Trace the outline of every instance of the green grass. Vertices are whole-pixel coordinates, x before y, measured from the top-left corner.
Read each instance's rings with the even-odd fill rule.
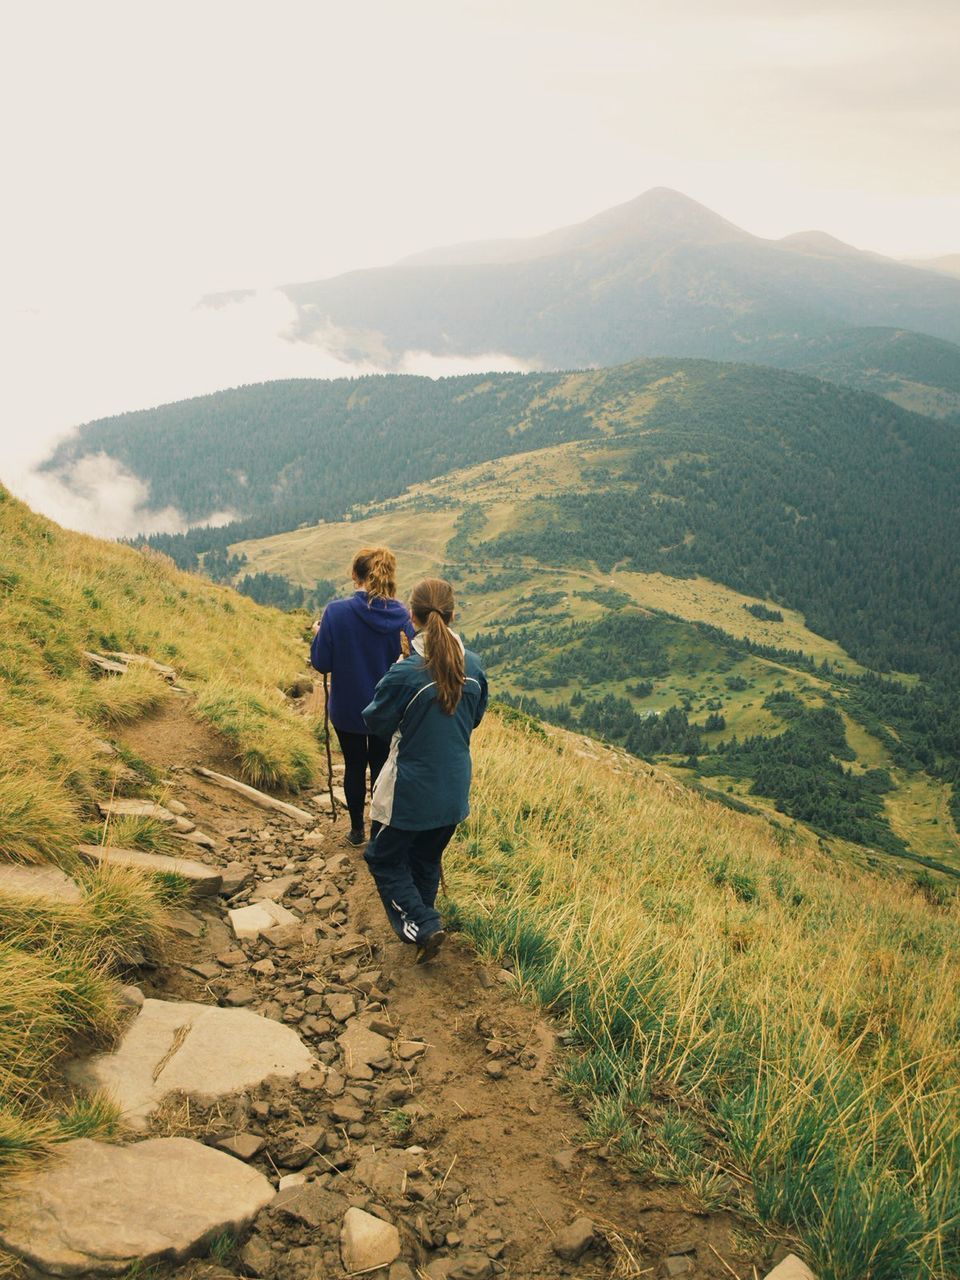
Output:
[[[78,1095],[71,1099],[70,1103],[56,1118],[57,1139],[65,1141],[81,1138],[108,1140],[119,1136],[122,1130],[121,1110],[113,1100],[100,1092],[89,1095]]]
[[[45,1153],[51,1144],[71,1136],[108,1135],[116,1130],[116,1117],[103,1098],[78,1098],[63,1112],[45,1100],[67,1047],[81,1040],[88,1045],[108,1043],[119,1027],[122,1011],[117,969],[140,959],[144,951],[158,953],[167,935],[161,895],[149,879],[122,867],[77,868],[84,895],[80,904],[58,906],[0,895],[0,1178]]]
[[[728,1205],[781,1233],[798,1236],[819,1280],[948,1280],[960,1267],[960,937],[958,901],[935,907],[905,886],[854,874],[818,857],[813,843],[776,841],[764,822],[725,811],[640,770],[627,783],[610,769],[492,721],[483,727],[471,815],[447,868],[457,919],[487,953],[512,960],[521,992],[549,1008],[567,1024],[576,1046],[565,1068],[565,1083],[584,1110],[588,1136],[612,1148],[645,1179],[675,1181],[697,1209]]]
[[[409,1113],[401,1108],[396,1108],[385,1113],[383,1119],[386,1126],[393,1138],[402,1139],[409,1135],[413,1127],[413,1120]]]
[[[272,697],[219,681],[210,683],[200,694],[195,705],[196,714],[215,728],[234,747],[242,776],[257,786],[282,787],[295,792],[309,786],[320,770],[320,747],[308,724],[287,710],[279,693]]]
[[[144,666],[134,665],[124,674],[91,679],[81,677],[76,683],[76,705],[83,716],[100,725],[114,727],[131,723],[157,710],[174,696],[168,683],[159,674]]]

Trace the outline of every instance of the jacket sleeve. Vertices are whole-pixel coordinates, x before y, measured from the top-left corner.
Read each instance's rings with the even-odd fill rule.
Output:
[[[399,666],[393,666],[380,680],[375,690],[373,700],[362,712],[363,717],[371,734],[389,741],[398,727],[408,704],[410,696],[410,689],[400,673]]]
[[[333,625],[330,611],[328,607],[323,613],[321,620],[321,626],[313,640],[311,648],[311,663],[314,668],[322,673],[328,673],[332,671],[333,661]]]
[[[479,725],[486,711],[488,703],[488,684],[486,676],[484,672],[480,670],[476,677],[480,686],[481,691],[474,722],[474,729]]]

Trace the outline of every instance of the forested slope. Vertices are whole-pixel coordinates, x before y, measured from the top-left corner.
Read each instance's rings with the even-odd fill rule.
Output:
[[[813,628],[873,667],[931,671],[957,656],[960,638],[960,436],[954,427],[901,410],[877,397],[779,370],[696,361],[657,360],[573,375],[489,375],[438,380],[385,376],[327,383],[302,380],[244,388],[93,424],[60,450],[51,464],[63,468],[79,456],[104,450],[149,482],[155,502],[177,505],[192,514],[234,505],[247,517],[237,526],[151,540],[190,567],[199,552],[345,514],[355,502],[388,499],[409,484],[467,464],[577,440],[591,460],[576,484],[524,507],[514,525],[484,547],[484,554],[536,556],[551,563],[593,561],[607,567],[620,561],[676,575],[699,573],[748,593],[802,609]]]

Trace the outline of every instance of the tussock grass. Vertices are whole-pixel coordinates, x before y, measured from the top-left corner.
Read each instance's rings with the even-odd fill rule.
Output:
[[[462,830],[448,870],[457,916],[484,949],[513,963],[521,990],[568,1021],[577,1047],[565,1070],[565,1083],[584,1108],[591,1137],[617,1150],[641,1175],[680,1183],[701,1208],[730,1203],[801,1239],[821,1280],[899,1280],[956,1275],[960,1269],[960,915],[956,902],[936,910],[906,885],[865,878],[816,856],[814,849],[777,841],[766,824],[725,810],[639,768],[630,779],[491,717],[478,740],[473,814]]]
[[[0,857],[12,862],[31,863],[51,862],[60,865],[69,865],[73,860],[81,823],[78,804],[65,789],[57,788],[38,770],[4,754],[0,756]],[[3,736],[0,732],[0,752],[4,751]]]
[[[124,867],[77,868],[75,873],[83,889],[82,903],[57,905],[0,895],[0,1177],[43,1153],[51,1143],[75,1135],[112,1132],[113,1121],[104,1099],[78,1099],[59,1117],[45,1100],[49,1082],[54,1078],[65,1051],[73,1042],[104,1043],[117,1034],[123,1011],[115,970],[141,958],[144,951],[159,951],[167,935],[162,899],[163,891],[148,878]]]
[[[98,828],[91,829],[92,843],[101,843],[114,848],[136,849],[166,856],[183,856],[183,843],[172,833],[167,825],[155,818],[125,815],[113,818]]]
[[[197,697],[196,713],[214,727],[234,748],[241,773],[246,780],[256,786],[282,787],[297,792],[311,783],[320,768],[320,748],[307,723],[286,709],[279,693],[269,696],[222,681],[212,681]]]
[[[106,726],[120,726],[131,723],[155,711],[174,696],[169,684],[159,674],[144,666],[134,665],[124,674],[93,679],[80,677],[75,683],[78,710],[88,719]]]
[[[117,1136],[122,1130],[122,1113],[119,1105],[103,1093],[98,1092],[90,1095],[75,1095],[65,1110],[56,1118],[57,1138],[64,1141],[79,1138],[106,1140]]]

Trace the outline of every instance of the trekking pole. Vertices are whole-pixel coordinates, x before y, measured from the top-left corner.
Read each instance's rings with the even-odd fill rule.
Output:
[[[332,821],[336,822],[338,814],[337,804],[334,794],[333,768],[330,738],[329,709],[329,696],[328,677],[327,673],[323,673],[324,707],[324,733],[326,749],[328,789],[331,803]]]

